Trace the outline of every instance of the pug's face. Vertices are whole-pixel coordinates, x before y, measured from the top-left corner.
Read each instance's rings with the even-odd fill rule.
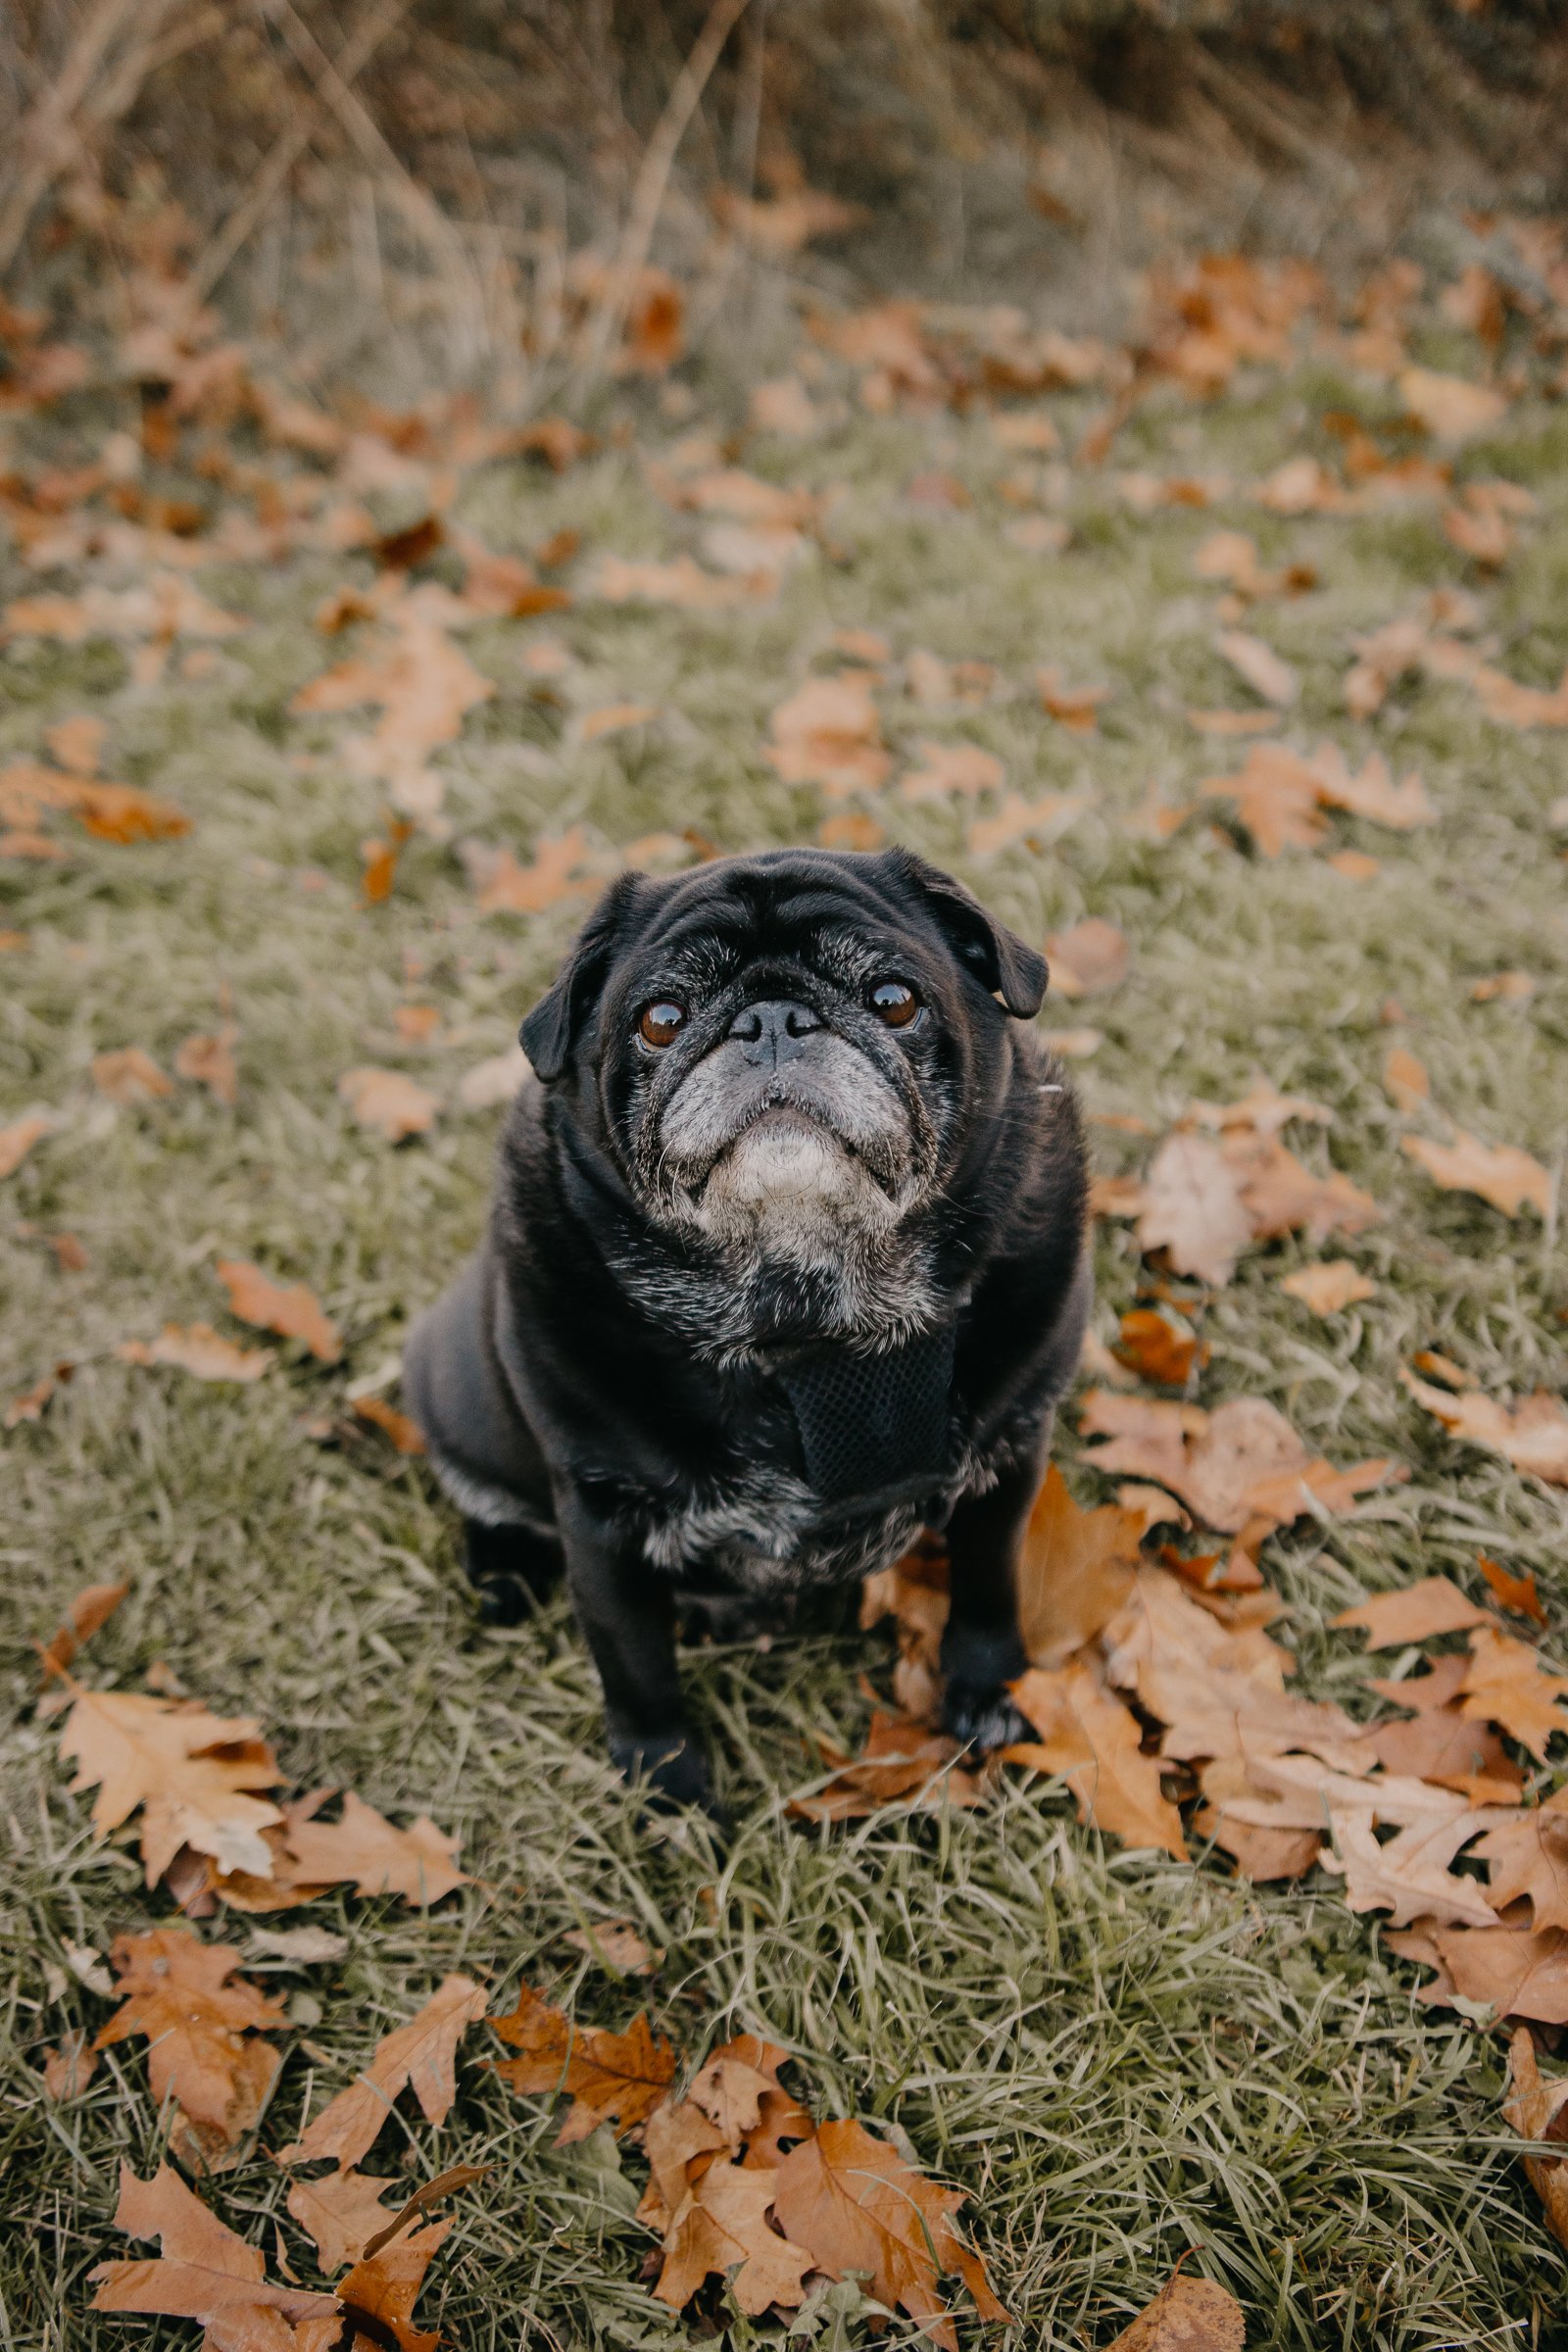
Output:
[[[591,919],[572,966],[523,1028],[523,1044],[545,1079],[573,1067],[582,1093],[591,1080],[608,1141],[643,1209],[654,1223],[706,1239],[741,1271],[760,1258],[808,1272],[886,1243],[942,1186],[1006,1025],[1004,1008],[1033,1012],[1046,985],[1044,961],[994,922],[959,886],[901,851],[870,858],[803,852],[718,862],[662,884],[627,876]]]

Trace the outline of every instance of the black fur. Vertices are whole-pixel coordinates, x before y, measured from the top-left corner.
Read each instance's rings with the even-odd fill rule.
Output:
[[[1046,991],[1046,963],[955,882],[903,850],[859,858],[808,850],[718,861],[666,881],[626,875],[606,893],[555,985],[521,1028],[539,1081],[523,1087],[504,1133],[495,1204],[482,1248],[410,1337],[404,1385],[439,1473],[469,1518],[470,1568],[486,1614],[505,1622],[525,1613],[559,1558],[598,1668],[615,1761],[675,1801],[708,1801],[707,1765],[686,1725],[674,1657],[677,1592],[794,1593],[884,1564],[925,1517],[944,1521],[952,1561],[952,1611],[944,1647],[947,1724],[961,1738],[992,1745],[1013,1729],[1005,1686],[1023,1667],[1012,1583],[1021,1534],[1045,1462],[1054,1403],[1074,1372],[1087,1309],[1086,1189],[1080,1123],[1066,1081],[1025,1027]],[[911,1201],[857,1305],[846,1308],[831,1269],[761,1265],[741,1284],[716,1245],[670,1214],[659,1123],[677,1087],[738,1034],[748,1005],[789,999],[841,1055],[847,1042],[900,1106],[899,1170]],[[823,1344],[872,1353],[956,1315],[956,1467],[930,1495],[859,1508],[812,1502],[799,1435],[775,1369]],[[910,1033],[885,1030],[865,1004],[875,973],[895,972],[918,989],[927,1009]],[[664,993],[689,1005],[688,1029],[666,1054],[652,1055],[636,1035],[640,1007]]]

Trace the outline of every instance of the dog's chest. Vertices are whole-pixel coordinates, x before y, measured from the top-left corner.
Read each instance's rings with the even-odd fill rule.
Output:
[[[909,1546],[927,1515],[920,1500],[902,1498],[861,1510],[829,1509],[804,1481],[790,1472],[759,1465],[736,1478],[711,1482],[679,1505],[652,1511],[645,1526],[644,1550],[650,1562],[695,1590],[728,1591],[764,1596],[843,1584],[889,1564]]]

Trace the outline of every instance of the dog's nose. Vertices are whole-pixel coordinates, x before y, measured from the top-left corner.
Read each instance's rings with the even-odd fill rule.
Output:
[[[824,1026],[815,1013],[798,1002],[766,1001],[745,1007],[730,1024],[729,1036],[743,1043],[745,1059],[751,1063],[777,1066],[801,1054],[806,1039]]]

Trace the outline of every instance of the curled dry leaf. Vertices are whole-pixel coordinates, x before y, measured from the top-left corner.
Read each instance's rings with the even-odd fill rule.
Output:
[[[210,1325],[199,1322],[184,1327],[167,1323],[158,1339],[150,1343],[128,1341],[119,1344],[115,1351],[123,1361],[137,1364],[172,1366],[205,1381],[248,1384],[261,1378],[274,1361],[273,1349],[243,1349],[215,1331]]]
[[[257,1266],[246,1261],[219,1259],[216,1271],[229,1293],[229,1311],[239,1319],[279,1336],[302,1340],[318,1359],[330,1364],[341,1359],[343,1346],[337,1327],[328,1319],[313,1292],[303,1284],[283,1286],[272,1283]]]
[[[1510,2089],[1502,2113],[1522,2138],[1534,2141],[1561,2141],[1565,2135],[1565,2107],[1568,2103],[1568,2081],[1544,2081],[1538,2065],[1534,2039],[1527,2027],[1516,2028],[1509,2048]],[[1568,2249],[1568,2168],[1561,2157],[1526,2155],[1522,2158],[1526,2174],[1542,2201],[1548,2227],[1561,2245]]]
[[[780,2174],[774,2169],[750,2169],[721,2158],[710,2165],[687,2189],[665,2231],[663,2264],[653,2291],[656,2297],[677,2311],[684,2308],[710,2274],[727,2275],[736,2304],[743,2313],[757,2317],[770,2308],[795,2309],[805,2300],[805,2278],[818,2264],[815,2254],[792,2243],[767,2221],[774,2208]]]
[[[452,1974],[411,2022],[383,2036],[354,2082],[334,2097],[296,2141],[279,2152],[279,2163],[295,2164],[332,2158],[342,2173],[356,2167],[376,2138],[397,2096],[411,2086],[428,2123],[443,2123],[456,2097],[456,2048],[469,2026],[484,2015],[487,1997],[484,1989],[464,1975]]]
[[[379,1429],[400,1455],[415,1457],[425,1454],[426,1443],[423,1432],[414,1420],[377,1396],[370,1395],[356,1398],[353,1407],[356,1418]]]
[[[962,2242],[952,2217],[962,2200],[960,2192],[943,2189],[858,2123],[841,2120],[826,2123],[783,2158],[776,2175],[775,2211],[791,2242],[808,2251],[816,2266],[836,2278],[854,2271],[868,2275],[872,2294],[890,2309],[904,2308],[946,2352],[956,2352],[957,2335],[936,2283],[943,2273],[960,2276],[982,2320],[1005,2323],[1009,2317],[991,2290],[982,2261]]]
[[[352,1791],[345,1792],[341,1817],[329,1824],[318,1817],[330,1790],[285,1803],[280,1824],[266,1834],[269,1873],[213,1874],[210,1888],[236,1909],[252,1914],[294,1907],[339,1885],[367,1898],[395,1892],[412,1908],[433,1906],[468,1879],[455,1864],[458,1838],[446,1836],[423,1814],[406,1828],[398,1828]]]
[[[220,1868],[268,1876],[272,1862],[263,1833],[283,1820],[277,1805],[253,1792],[275,1786],[282,1776],[253,1718],[222,1719],[198,1704],[132,1692],[79,1690],[64,1730],[59,1754],[78,1767],[72,1793],[97,1787],[92,1824],[102,1838],[142,1809],[141,1850],[149,1887],[158,1883],[182,1845],[211,1856]]]
[[[1376,1285],[1348,1259],[1312,1263],[1281,1278],[1281,1288],[1285,1293],[1301,1300],[1313,1313],[1326,1317],[1376,1295]]]
[[[401,1072],[364,1064],[343,1073],[336,1088],[358,1125],[381,1134],[390,1142],[398,1143],[430,1130],[441,1107],[437,1097]]]
[[[121,1935],[110,1949],[122,2005],[98,2033],[93,2047],[100,2051],[137,2034],[147,2038],[149,2086],[158,2106],[172,2099],[191,2130],[176,2133],[176,2142],[192,2140],[212,2170],[255,2129],[281,2066],[280,2053],[254,2035],[274,2033],[287,2024],[283,2006],[235,1974],[243,1955],[229,1946],[204,1944],[187,1930],[160,1929],[140,1935]]]
[[[1120,1838],[1128,1846],[1159,1848],[1180,1861],[1188,1857],[1178,1809],[1161,1791],[1159,1759],[1142,1753],[1142,1729],[1133,1713],[1106,1687],[1096,1667],[1079,1661],[1059,1670],[1029,1669],[1011,1688],[1018,1707],[1041,1735],[1038,1740],[1015,1743],[1003,1752],[1005,1759],[1063,1779],[1077,1801],[1080,1820]]]
[[[1395,1465],[1381,1457],[1339,1472],[1323,1457],[1313,1457],[1279,1411],[1262,1397],[1233,1397],[1209,1413],[1193,1406],[1092,1390],[1084,1396],[1080,1427],[1085,1436],[1108,1439],[1086,1455],[1087,1465],[1103,1473],[1145,1478],[1171,1489],[1201,1523],[1229,1534],[1287,1525],[1301,1515],[1346,1512],[1358,1495],[1388,1482]]]
[[[1455,1396],[1422,1382],[1401,1365],[1398,1377],[1415,1399],[1456,1438],[1500,1454],[1519,1470],[1559,1486],[1568,1486],[1568,1412],[1561,1398],[1542,1390],[1514,1404],[1494,1400],[1471,1389]]]
[[[1456,1130],[1454,1144],[1445,1147],[1419,1137],[1405,1137],[1400,1144],[1405,1154],[1418,1162],[1442,1189],[1473,1193],[1511,1217],[1517,1215],[1523,1206],[1533,1207],[1544,1219],[1550,1214],[1551,1182],[1548,1170],[1524,1150],[1514,1147],[1488,1147],[1462,1130]]]
[[[44,1681],[64,1673],[73,1663],[81,1645],[105,1625],[131,1590],[128,1581],[85,1587],[69,1604],[64,1620],[40,1655]]]

